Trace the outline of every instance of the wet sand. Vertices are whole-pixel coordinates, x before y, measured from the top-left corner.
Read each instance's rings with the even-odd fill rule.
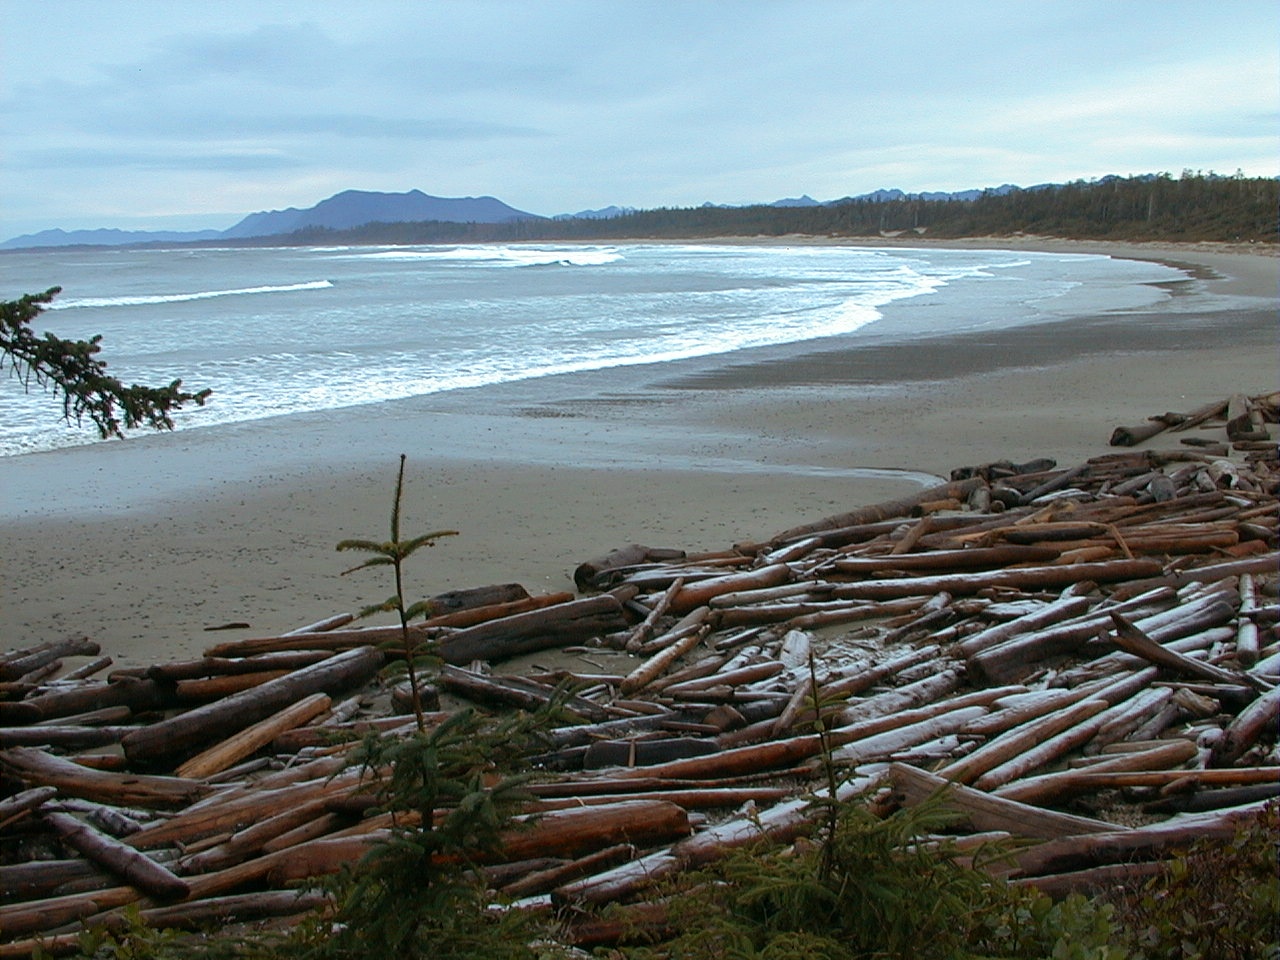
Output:
[[[91,635],[122,663],[188,656],[221,639],[286,630],[387,596],[390,585],[370,570],[343,578],[351,557],[333,550],[339,539],[385,537],[398,454],[410,456],[403,522],[406,533],[458,529],[410,568],[414,595],[518,580],[534,593],[571,588],[571,571],[579,562],[631,541],[694,550],[717,549],[918,488],[966,463],[1047,456],[1069,465],[1105,451],[1111,429],[1164,411],[1190,409],[1231,393],[1277,390],[1277,259],[1273,254],[1214,245],[1157,247],[1029,240],[953,244],[1099,253],[1177,264],[1189,274],[1161,309],[1105,312],[1003,331],[934,338],[923,344],[822,342],[521,383],[320,414],[259,421],[0,460],[3,591],[0,601],[0,642],[10,648],[71,634]],[[250,628],[211,634],[205,627],[246,622]]]

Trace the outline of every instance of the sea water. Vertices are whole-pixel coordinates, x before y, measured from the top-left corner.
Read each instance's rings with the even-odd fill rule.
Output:
[[[209,403],[176,416],[178,430],[380,402],[560,374],[670,361],[816,341],[920,340],[990,327],[1045,322],[1088,309],[1134,309],[1169,296],[1158,284],[1183,277],[1169,266],[1092,255],[808,245],[543,244],[385,247],[58,249],[0,254],[0,300],[59,286],[63,290],[32,326],[72,340],[100,335],[108,372],[126,383],[162,385],[180,377],[188,389],[213,389]],[[0,457],[98,441],[92,423],[71,429],[59,419],[60,404],[32,385],[28,392],[6,367],[0,388]]]

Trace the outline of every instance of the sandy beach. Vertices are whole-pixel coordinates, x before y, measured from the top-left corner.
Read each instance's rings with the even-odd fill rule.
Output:
[[[1106,451],[1111,429],[1168,410],[1187,410],[1235,392],[1257,393],[1277,389],[1277,259],[1274,252],[1202,244],[1168,247],[1025,239],[957,244],[1099,254],[1167,262],[1187,272],[1161,310],[1088,313],[1027,327],[931,340],[926,346],[807,344],[517,383],[320,414],[265,420],[1,459],[4,594],[0,599],[0,637],[7,648],[74,634],[91,636],[122,663],[186,657],[221,639],[283,631],[385,597],[390,585],[370,572],[340,577],[350,558],[333,550],[344,537],[385,538],[398,454],[410,457],[403,519],[407,533],[457,529],[411,571],[414,595],[516,580],[535,593],[569,589],[574,565],[631,541],[694,550],[717,549],[918,488],[965,464],[1048,456],[1068,465]],[[234,621],[249,627],[215,634],[205,630]]]

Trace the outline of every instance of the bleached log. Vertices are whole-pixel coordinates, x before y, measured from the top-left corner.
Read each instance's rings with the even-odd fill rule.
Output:
[[[1040,769],[1090,741],[1105,724],[1110,722],[1127,709],[1127,703],[1113,701],[1111,706],[1040,742],[989,770],[972,783],[980,790],[992,790],[1008,782]],[[1084,701],[1088,703],[1100,702],[1105,704],[1119,698],[1109,698],[1106,689],[1097,694],[1097,700]],[[1124,686],[1126,690],[1149,682],[1155,675],[1136,678],[1131,686]]]
[[[1138,884],[1167,870],[1167,865],[1159,861],[1110,864],[1077,871],[1042,876],[1019,878],[1008,881],[1014,887],[1033,888],[1045,896],[1055,900],[1062,900],[1073,894],[1087,895],[1120,887]]]
[[[264,891],[203,899],[195,902],[148,908],[139,911],[139,920],[155,929],[200,929],[212,924],[246,923],[275,918],[290,917],[318,910],[332,901],[330,895],[322,891],[310,890],[281,890],[277,891]],[[109,914],[102,920],[109,929],[116,921],[115,916]]]
[[[261,850],[263,854],[273,853],[335,833],[342,827],[350,823],[350,818],[346,815],[338,813],[326,813],[305,821],[298,826],[280,833],[262,843]]]
[[[1192,617],[1177,623],[1168,623],[1162,628],[1158,626],[1147,629],[1147,625],[1157,623],[1156,617],[1134,623],[1137,627],[1168,650],[1182,654],[1189,654],[1210,649],[1214,644],[1228,642],[1234,636],[1235,628],[1223,626],[1205,628],[1203,624],[1223,615],[1229,617],[1229,607],[1225,604],[1214,604],[1212,608],[1203,612],[1203,617]],[[1143,667],[1152,661],[1124,652],[1113,652],[1062,671],[1057,679],[1061,683],[1070,685],[1095,677]]]
[[[944,779],[953,782],[968,784],[1038,744],[1102,712],[1108,706],[1105,701],[1090,699],[1033,719],[1002,734],[966,756],[942,768],[937,774]]]
[[[960,684],[960,674],[954,669],[942,669],[940,663],[939,672],[920,680],[861,701],[850,701],[838,715],[837,722],[841,724],[850,724],[911,709],[941,698],[954,691]]]
[[[309,747],[326,747],[360,740],[363,736],[373,731],[390,732],[416,725],[416,717],[411,713],[354,721],[344,721],[330,724],[326,722],[303,727],[296,727],[278,734],[270,743],[270,750],[282,754],[295,754]],[[423,718],[428,727],[438,724],[448,717],[447,711],[424,712]]]
[[[61,717],[48,721],[42,721],[33,726],[49,725],[54,726],[107,726],[127,723],[133,716],[133,710],[126,706],[115,706],[102,708],[77,714]]]
[[[1225,398],[1218,401],[1214,401],[1183,415],[1179,422],[1171,428],[1175,432],[1181,432],[1200,425],[1208,420],[1222,416],[1226,412],[1229,400]]]
[[[919,634],[961,614],[962,607],[953,603],[953,598],[945,592],[941,592],[922,604],[914,611],[892,623],[893,629],[879,641],[886,646],[895,644],[914,634]]]
[[[34,860],[21,863],[0,865],[0,901],[16,903],[110,887],[119,883],[118,879],[92,862],[78,856],[73,859],[47,860]]]
[[[284,786],[256,786],[252,789],[212,794],[205,804],[194,804],[170,818],[150,824],[128,838],[129,845],[143,850],[194,842],[209,837],[242,829],[277,813],[284,807],[298,807],[320,797],[334,797],[363,788],[368,783],[359,770],[355,770]],[[199,786],[190,781],[178,781],[193,786]]]
[[[498,604],[516,602],[529,599],[530,595],[520,583],[508,582],[477,587],[453,590],[431,596],[426,602],[430,611],[429,617],[469,610],[473,610]]]
[[[1168,575],[1165,579],[1175,587],[1197,582],[1213,582],[1248,573],[1253,574],[1262,574],[1273,573],[1280,565],[1280,553],[1269,551],[1269,552],[1246,558],[1187,568]]]
[[[845,624],[863,620],[870,620],[912,612],[922,606],[922,598],[912,597],[883,603],[849,602],[811,605],[808,611],[794,610],[784,621],[786,629],[806,630]],[[831,592],[837,599],[842,587],[838,586]],[[725,622],[725,614],[721,614],[721,623]]]
[[[1005,642],[978,652],[970,659],[970,666],[993,681],[1009,682],[1025,675],[1030,665],[1047,657],[1076,650],[1083,643],[1106,634],[1110,629],[1117,610],[1113,608],[1054,625],[1024,636],[1011,638]],[[1208,596],[1166,612],[1143,618],[1139,623],[1152,630],[1152,637],[1162,644],[1193,634],[1229,620],[1234,615],[1231,606],[1222,599]],[[1130,660],[1120,655],[1105,662],[1108,670],[1126,669],[1142,659]]]
[[[830,583],[808,580],[775,586],[721,594],[711,598],[707,604],[715,611],[733,607],[758,605],[798,597],[809,597],[815,600],[830,594],[833,588]]]
[[[383,664],[383,654],[375,648],[366,646],[350,650],[247,690],[140,729],[124,738],[122,746],[131,763],[143,765],[176,756],[189,755],[204,744],[244,729],[310,694],[321,692],[332,693],[368,681]]]
[[[562,904],[615,902],[648,887],[679,870],[704,866],[746,846],[764,843],[787,843],[812,829],[813,805],[808,799],[797,799],[773,805],[767,810],[710,827],[670,847],[598,875],[560,887],[552,895],[553,902]],[[874,770],[854,777],[842,784],[836,798],[846,802],[875,787],[880,782],[882,771]]]
[[[987,716],[967,725],[964,732],[967,736],[997,737],[1058,710],[1066,708],[1088,697],[1092,689],[1081,688],[1072,690],[1054,689],[1020,692],[993,702],[993,710]]]
[[[1035,611],[994,626],[968,637],[959,644],[960,651],[967,657],[1011,639],[1072,618],[1088,610],[1092,603],[1089,598],[1072,596],[1059,599]]]
[[[770,804],[784,801],[794,795],[794,790],[784,787],[749,785],[722,785],[714,783],[705,786],[691,787],[672,787],[611,793],[582,792],[577,795],[541,799],[530,803],[526,809],[535,814],[540,811],[592,805],[612,804],[630,800],[657,800],[673,803],[687,810],[703,810],[737,808],[747,804]]]
[[[1127,652],[1160,666],[1216,683],[1239,684],[1252,687],[1256,690],[1276,689],[1273,685],[1251,674],[1226,670],[1180,654],[1158,643],[1120,614],[1112,614],[1112,620],[1115,626],[1114,642]]]
[[[623,695],[628,695],[642,688],[667,669],[670,665],[696,647],[704,638],[709,629],[705,624],[659,651],[638,666],[625,677],[618,688]]]
[[[889,554],[877,557],[850,558],[833,561],[831,565],[835,572],[846,575],[872,575],[887,571],[976,571],[1000,569],[1014,564],[1053,561],[1062,552],[1054,547],[1010,544],[1002,546],[930,551],[905,555]]]
[[[332,700],[325,694],[317,693],[306,697],[186,761],[175,770],[176,775],[193,779],[200,779],[222,771],[261,749],[282,733],[304,724],[328,710]]]
[[[815,689],[813,678],[805,676],[793,693],[790,699],[771,727],[771,735],[775,737],[783,736],[793,727],[804,711],[808,710],[814,717],[817,703],[814,695]]]
[[[351,613],[343,613],[330,616],[283,633],[281,636],[290,637],[305,634],[328,632],[351,623],[357,618]]]
[[[1102,773],[1118,773],[1173,768],[1192,760],[1198,753],[1195,744],[1188,740],[1179,739],[1170,741],[1154,748],[1117,755],[1081,770],[1067,770],[1012,780],[992,791],[993,795],[1006,799],[1041,805],[1058,802],[1095,789],[1096,782],[1089,779],[1091,775]]]
[[[826,699],[854,696],[867,690],[886,679],[908,669],[937,658],[942,650],[938,645],[930,644],[860,671],[850,676],[831,680],[820,685],[820,699]]]
[[[644,716],[620,718],[593,724],[553,728],[546,738],[554,748],[565,748],[585,745],[598,739],[615,739],[660,728],[671,719],[681,716],[670,711],[664,710],[660,713]]]
[[[1254,575],[1244,574],[1240,577],[1239,590],[1241,599],[1240,610],[1240,618],[1237,630],[1236,645],[1236,660],[1245,670],[1251,667],[1258,661],[1259,643],[1259,626],[1248,617],[1257,607]]]
[[[306,801],[292,803],[285,809],[252,823],[234,833],[224,842],[183,859],[180,865],[186,874],[195,874],[213,872],[243,861],[259,853],[267,843],[286,833],[320,818],[327,814],[332,795],[320,795]]]
[[[1173,822],[1105,833],[1052,840],[1015,855],[1019,875],[1026,877],[1052,876],[1104,864],[1125,863],[1153,859],[1176,849],[1182,849],[1197,841],[1230,839],[1249,818],[1248,814],[1233,813],[1208,821],[1202,820],[1186,823]]]
[[[206,703],[251,690],[268,682],[287,676],[291,671],[287,669],[274,670],[214,676],[179,681],[174,685],[175,695],[178,703],[184,706]]]
[[[1227,420],[1226,431],[1229,440],[1269,440],[1259,415],[1255,417],[1253,407],[1248,397],[1238,394],[1229,398],[1225,416]]]
[[[1189,788],[1203,786],[1245,785],[1275,782],[1277,768],[1273,766],[1211,769],[1191,768],[1186,769],[1107,772],[1078,771],[1078,789],[1088,792],[1094,791],[1145,787],[1166,788],[1177,785]]]
[[[760,744],[728,749],[708,756],[683,759],[643,768],[617,768],[610,774],[617,778],[647,777],[681,779],[718,779],[792,766],[815,755],[822,747],[816,735],[807,735]]]
[[[1126,703],[1124,707],[1100,725],[1096,733],[1087,744],[1085,753],[1094,755],[1110,744],[1122,740],[1162,711],[1173,699],[1175,691],[1162,687],[1158,687],[1141,692]]]
[[[688,835],[690,828],[686,812],[677,805],[661,801],[628,800],[614,804],[567,808],[543,813],[529,826],[505,832],[498,845],[498,853],[481,861],[500,859],[508,861],[528,860],[543,856],[577,857],[606,846],[627,843],[640,847],[650,846]],[[279,884],[334,872],[367,849],[376,837],[357,837],[319,840],[258,859],[269,863],[259,865],[260,874]],[[252,862],[242,865],[250,869]]]
[[[968,595],[992,587],[1010,587],[1020,589],[1063,587],[1085,579],[1099,583],[1158,576],[1163,569],[1156,560],[1137,559],[1077,564],[1069,567],[1057,566],[1023,567],[966,574],[928,576],[870,581],[845,586],[841,594],[850,599],[887,600],[905,596],[932,595],[943,591],[958,595]]]
[[[931,531],[934,525],[934,513],[928,512],[915,523],[911,525],[899,540],[895,544],[890,552],[891,555],[901,555],[909,553],[914,549],[922,537]]]
[[[653,606],[642,622],[635,627],[622,647],[629,652],[637,652],[646,642],[652,638],[658,621],[665,615],[670,606],[673,599],[683,588],[685,580],[681,577],[677,577]]]
[[[105,911],[141,900],[144,895],[131,884],[88,892],[0,906],[0,928],[8,937],[18,937],[34,933],[53,930]],[[23,953],[10,954],[20,957]],[[29,950],[27,956],[33,955]]]
[[[1045,810],[1025,804],[996,797],[979,790],[950,782],[939,776],[899,763],[892,763],[890,767],[890,779],[907,804],[914,805],[942,791],[944,805],[962,815],[976,830],[1005,830],[1017,836],[1047,839],[1091,833],[1114,832],[1115,826],[1104,821]]]
[[[1277,738],[1277,718],[1280,714],[1280,685],[1276,685],[1256,699],[1233,719],[1210,751],[1210,764],[1216,767],[1225,767],[1238,761],[1257,742],[1269,731],[1273,740]]]
[[[112,665],[114,661],[111,656],[103,656],[90,661],[63,674],[58,678],[59,682],[84,680]]]
[[[670,603],[671,612],[677,615],[684,615],[700,607],[707,606],[712,598],[725,594],[773,587],[788,583],[795,577],[792,570],[787,564],[780,563],[752,570],[686,584],[675,596]]]
[[[1170,422],[1160,418],[1152,418],[1142,425],[1116,427],[1113,431],[1109,441],[1110,446],[1135,446],[1161,433],[1170,427]]]
[[[823,538],[815,536],[799,540],[760,555],[757,561],[757,566],[764,566],[776,563],[794,563],[804,558],[823,545]]]
[[[899,726],[880,734],[852,741],[837,748],[832,752],[833,759],[840,763],[864,764],[887,759],[898,752],[918,745],[938,737],[954,733],[970,721],[986,714],[986,707],[974,705],[957,709],[914,723]]]
[[[704,632],[711,619],[711,612],[709,607],[701,607],[689,612],[664,632],[640,645],[636,653],[646,658],[695,633]]]
[[[976,705],[989,707],[991,703],[1010,692],[1013,688],[1006,687],[971,691],[936,700],[923,706],[904,709],[888,700],[881,701],[878,707],[868,710],[853,722],[833,727],[828,734],[829,743],[837,746],[881,733],[899,726],[920,722],[950,711]],[[721,735],[716,739],[724,748],[735,747],[758,742],[773,737],[773,724],[767,720]],[[806,722],[814,719],[803,712],[798,720]],[[839,719],[828,716],[828,723]]]
[[[733,670],[724,670],[699,678],[676,684],[663,684],[659,688],[657,680],[649,686],[653,689],[661,689],[666,696],[677,697],[696,696],[701,692],[716,686],[745,684],[777,676],[786,670],[785,666],[778,660],[767,660]]]
[[[637,854],[636,848],[630,844],[616,844],[588,854],[575,860],[559,863],[554,866],[527,874],[501,888],[501,893],[507,898],[520,898],[549,892],[559,886],[620,862],[630,862]]]

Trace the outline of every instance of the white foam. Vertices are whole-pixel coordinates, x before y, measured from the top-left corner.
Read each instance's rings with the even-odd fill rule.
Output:
[[[162,304],[211,299],[220,297],[324,289],[334,286],[328,279],[295,284],[268,286],[176,294],[164,294],[104,297],[69,298],[51,303],[48,308],[52,310],[97,307],[134,306]]]
[[[375,260],[398,262],[426,261],[439,262],[456,261],[470,263],[487,263],[499,266],[598,266],[623,260],[623,255],[615,248],[577,247],[514,247],[481,245],[475,246],[382,249],[369,252],[343,251],[338,257],[342,259]]]

